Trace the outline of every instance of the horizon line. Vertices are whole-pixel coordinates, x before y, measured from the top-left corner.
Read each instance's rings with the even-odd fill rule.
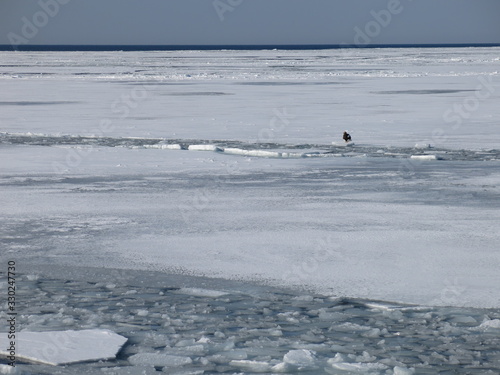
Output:
[[[228,50],[236,50],[240,51],[247,50],[315,50],[338,49],[368,49],[411,48],[466,48],[489,47],[500,47],[500,43],[438,43],[434,44],[371,44],[367,45],[349,44],[300,44],[270,45],[19,45],[15,46],[11,45],[0,45],[0,51],[20,51],[24,52],[49,51],[106,51],[194,51],[201,50],[205,51]]]

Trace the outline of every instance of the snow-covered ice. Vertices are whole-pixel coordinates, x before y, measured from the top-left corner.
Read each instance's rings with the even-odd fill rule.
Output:
[[[15,338],[16,357],[20,360],[57,366],[60,365],[91,361],[107,360],[114,359],[116,355],[127,339],[108,330],[92,329],[76,331],[72,330],[60,331],[33,332],[23,331],[18,333]],[[4,356],[8,356],[10,352],[3,350],[9,347],[9,340],[7,340],[7,334],[0,335],[0,355]]]
[[[411,159],[424,160],[439,160],[439,158],[437,155],[433,155],[428,154],[424,155],[411,155]]]
[[[214,145],[191,145],[187,148],[190,150],[199,151],[222,151],[221,149]]]
[[[55,367],[19,364],[19,371],[40,374],[109,374],[277,372],[406,374],[431,373],[438,367],[451,373],[463,370],[473,375],[498,372],[499,275],[500,161],[498,48],[459,48],[451,49],[411,49],[291,51],[0,52],[0,197],[1,265],[14,258],[18,272],[19,328],[30,332],[107,329],[129,339],[115,360]],[[345,144],[340,136],[348,128],[354,142]],[[4,273],[0,290],[7,290]]]

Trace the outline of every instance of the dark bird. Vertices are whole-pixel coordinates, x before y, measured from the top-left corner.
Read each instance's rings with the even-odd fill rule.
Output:
[[[350,134],[347,133],[347,131],[344,131],[343,136],[344,141],[347,142],[351,141],[351,137]]]

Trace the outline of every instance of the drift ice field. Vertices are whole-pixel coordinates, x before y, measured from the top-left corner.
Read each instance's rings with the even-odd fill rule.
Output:
[[[434,374],[438,373],[497,374],[500,368],[500,273],[499,236],[500,210],[500,48],[456,48],[452,49],[392,49],[289,51],[11,52],[0,52],[0,163],[1,293],[7,293],[7,263],[15,260],[17,271],[18,330],[32,333],[60,331],[109,330],[128,339],[116,358],[84,363],[85,353],[71,365],[60,352],[55,365],[20,362],[15,371],[30,374],[192,374],[227,373]],[[345,145],[341,134],[347,129],[354,141]],[[7,321],[7,310],[2,305],[2,322]],[[0,373],[13,370],[4,364]]]

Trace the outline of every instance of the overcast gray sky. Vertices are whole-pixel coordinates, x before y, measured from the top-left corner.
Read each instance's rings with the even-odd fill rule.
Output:
[[[407,44],[500,43],[500,0],[250,0],[0,0],[0,44],[11,44],[12,38],[19,36],[21,41],[28,44],[153,45],[230,45],[341,44]]]

